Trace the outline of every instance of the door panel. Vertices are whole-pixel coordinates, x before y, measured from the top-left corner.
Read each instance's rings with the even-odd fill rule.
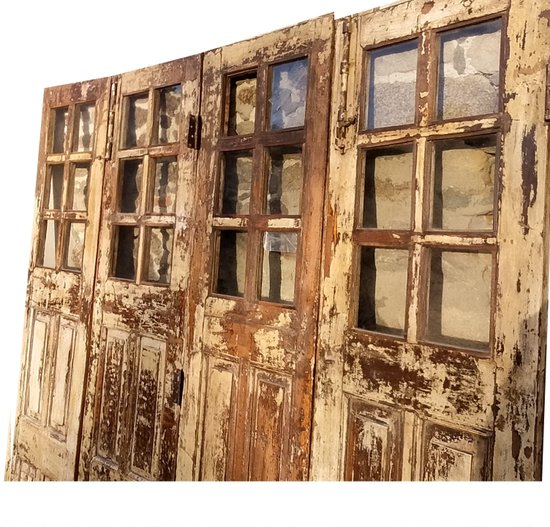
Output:
[[[121,75],[117,80],[117,96],[112,108],[112,155],[106,166],[106,181],[103,194],[103,214],[92,332],[92,366],[88,377],[80,474],[82,479],[135,480],[174,480],[179,415],[184,378],[183,361],[187,327],[187,295],[190,255],[190,228],[194,212],[196,152],[188,146],[187,125],[198,113],[201,60],[196,56]]]
[[[320,229],[325,172],[329,86],[332,37],[332,17],[323,17],[294,27],[210,52],[204,55],[202,108],[203,130],[198,170],[201,177],[197,209],[192,278],[192,303],[196,308],[186,396],[187,403],[180,433],[178,479],[306,479],[308,471],[314,353],[320,248]]]
[[[92,81],[45,89],[36,194],[35,223],[28,289],[25,341],[11,478],[30,480],[73,480],[75,476],[88,341],[96,263],[104,157],[106,142],[110,79]]]

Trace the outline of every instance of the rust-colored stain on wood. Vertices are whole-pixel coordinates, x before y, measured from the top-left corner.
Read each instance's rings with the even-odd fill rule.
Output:
[[[51,88],[45,90],[18,416],[9,475],[12,480],[338,480],[365,481],[536,480],[541,478],[548,266],[548,196],[547,56],[542,50],[550,48],[550,20],[545,0],[407,1],[336,20],[329,15],[205,53],[95,81]]]

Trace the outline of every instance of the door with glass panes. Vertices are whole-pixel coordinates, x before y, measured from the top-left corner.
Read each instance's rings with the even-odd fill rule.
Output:
[[[543,254],[544,196],[548,142],[544,116],[545,62],[537,49],[547,49],[550,37],[547,24],[539,23],[544,2],[497,2],[487,0],[471,3],[467,11],[459,1],[438,9],[433,2],[407,2],[340,21],[336,37],[335,72],[346,71],[341,64],[350,64],[349,75],[334,81],[332,108],[333,127],[323,263],[311,478],[316,479],[376,480],[465,480],[541,478],[542,394],[538,383],[543,367],[545,271]]]
[[[278,480],[307,478],[312,405],[312,388],[325,171],[333,23],[330,15],[289,28],[204,54],[202,100],[203,129],[198,169],[200,175],[190,302],[195,305],[193,342],[190,349],[178,461],[178,479],[225,480]]]
[[[73,480],[75,476],[91,311],[98,236],[110,83],[108,78],[45,89],[35,204],[35,218],[26,310],[26,319],[17,418],[10,478],[16,480]]]
[[[196,150],[188,145],[189,125],[198,115],[201,57],[195,56],[120,75],[116,80],[116,93],[111,107],[110,140],[110,158],[106,164],[102,217],[93,319],[90,364],[85,405],[79,475],[81,479],[104,480],[174,480],[179,418],[183,385],[183,352],[186,340],[187,288],[191,251],[189,234],[193,219]]]

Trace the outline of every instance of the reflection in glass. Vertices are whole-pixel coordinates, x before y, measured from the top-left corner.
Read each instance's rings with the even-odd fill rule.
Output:
[[[270,151],[270,156],[269,175],[267,193],[267,214],[290,215],[299,215],[301,211],[301,202],[303,171],[302,162],[302,152],[300,147],[286,146],[288,147],[272,148]]]
[[[362,247],[361,251],[358,320],[358,327],[364,329],[395,335],[404,336],[405,324],[407,289],[407,279],[409,255],[408,250]]]
[[[228,128],[228,135],[244,135],[254,133],[255,127],[256,97],[256,90],[257,82],[255,72],[244,76],[236,77],[229,79],[229,105]]]
[[[445,344],[482,350],[486,350],[489,340],[492,272],[492,255],[487,253],[448,251],[432,249],[431,252],[428,309],[428,325],[427,336],[429,340]]]
[[[270,101],[270,128],[274,130],[304,126],[305,118],[308,72],[308,62],[305,58],[273,66],[271,70],[272,78]]]
[[[222,159],[221,186],[220,192],[221,208],[221,214],[239,214],[244,215],[249,213],[250,197],[252,181],[252,172],[253,160],[251,152],[225,152]]]
[[[173,228],[156,227],[147,229],[146,236],[146,253],[148,256],[148,261],[145,272],[146,272],[145,280],[149,282],[154,282],[164,284],[170,283],[171,264],[173,247]]]
[[[81,222],[72,222],[68,224],[65,259],[64,264],[64,268],[77,269],[81,269],[83,256],[85,233],[85,223]]]
[[[132,226],[119,226],[114,226],[114,241],[115,239],[113,266],[112,269],[112,276],[130,280],[134,280],[136,276],[139,235],[139,229]]]
[[[77,211],[87,211],[88,182],[90,166],[88,163],[78,163],[71,166],[70,182],[68,200],[68,210]]]
[[[151,198],[149,201],[149,211],[158,214],[171,214],[175,212],[175,206],[178,175],[178,164],[177,159],[174,155],[173,157],[157,158],[152,160],[153,170],[153,179],[151,193]]]
[[[265,232],[263,237],[262,279],[261,284],[261,299],[272,302],[287,304],[293,304],[294,298],[296,267],[296,256],[298,240],[298,234],[294,232]]]
[[[49,177],[49,181],[47,187],[47,196],[46,201],[48,210],[60,210],[62,205],[63,185],[64,165],[51,165],[48,167]]]
[[[95,103],[88,103],[77,106],[75,117],[75,128],[73,134],[73,151],[81,152],[92,151],[93,143],[92,145],[94,130],[95,108]]]
[[[227,295],[241,297],[244,295],[247,243],[247,233],[245,232],[230,230],[223,230],[217,232],[218,254],[218,260],[216,263],[216,273],[217,279],[214,285],[214,292]]]
[[[128,148],[146,146],[148,142],[147,133],[148,101],[148,93],[128,96],[124,98],[123,131],[123,147]]]
[[[365,157],[365,168],[363,214],[363,228],[396,229],[408,230],[411,226],[412,189],[414,173],[414,165],[413,146],[409,144],[367,151]]]
[[[143,164],[142,159],[130,159],[121,161],[120,170],[120,182],[119,187],[120,191],[119,200],[119,212],[134,213],[138,211],[140,204],[142,180]]]
[[[177,142],[179,138],[179,131],[181,108],[181,85],[177,85],[166,87],[156,90],[157,132],[157,144],[163,144]]]
[[[500,86],[501,24],[501,19],[483,23],[443,32],[440,36],[437,113],[439,119],[446,119],[498,113]]]
[[[438,141],[434,144],[432,165],[433,189],[431,226],[436,229],[465,231],[474,230],[493,230],[493,221],[495,178],[496,135],[481,137],[443,141]]]
[[[59,222],[52,220],[44,220],[42,224],[40,239],[40,247],[36,265],[54,269],[56,265],[56,258],[58,242],[58,238]]]
[[[68,122],[68,107],[60,108],[53,110],[51,133],[52,137],[51,146],[52,144],[52,153],[63,153],[65,150],[65,143],[67,134]]]
[[[418,43],[414,40],[408,42],[400,43],[373,50],[368,53],[367,129],[371,129],[398,126],[414,123],[416,110],[416,90]]]

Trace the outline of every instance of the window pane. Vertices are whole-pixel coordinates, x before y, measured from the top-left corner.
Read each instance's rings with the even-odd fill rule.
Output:
[[[294,215],[299,215],[301,211],[301,203],[303,172],[301,147],[287,146],[289,147],[273,148],[270,151],[270,157],[269,176],[267,194],[267,214]]]
[[[175,212],[175,207],[178,173],[178,164],[177,159],[174,155],[173,157],[160,158],[152,160],[153,172],[153,185],[151,191],[151,196],[149,203],[148,210],[157,214],[171,214]]]
[[[157,144],[173,143],[179,141],[179,132],[181,108],[181,87],[179,84],[156,90],[156,108],[157,114],[156,118],[157,128]]]
[[[130,159],[121,161],[120,168],[120,177],[121,181],[119,185],[120,192],[119,201],[119,212],[134,213],[138,211],[140,206],[142,180],[143,164],[142,159]]]
[[[359,292],[358,327],[364,329],[400,336],[404,335],[406,309],[407,287],[407,279],[409,255],[408,250],[402,250],[361,247],[360,283]]]
[[[414,174],[414,158],[412,145],[404,145],[367,151],[365,158],[364,198],[363,203],[363,227],[383,229],[398,229],[407,230],[411,228],[412,185]]]
[[[59,222],[52,220],[47,220],[42,222],[41,234],[40,239],[41,241],[39,253],[37,259],[37,265],[50,268],[55,268],[56,264],[56,257],[59,238],[58,234],[59,230]]]
[[[239,214],[243,215],[249,213],[250,198],[252,181],[252,174],[253,158],[251,152],[243,152],[231,153],[227,152],[223,154],[221,172],[220,206],[222,214]]]
[[[436,142],[433,149],[433,188],[432,227],[437,229],[452,230],[493,230],[494,193],[495,189],[495,170],[496,136],[494,136]]]
[[[145,271],[145,280],[149,282],[154,282],[164,284],[168,284],[170,281],[171,265],[173,248],[173,228],[158,227],[147,229],[146,244],[146,253],[148,256],[148,262]]]
[[[391,127],[415,123],[416,103],[416,88],[418,45],[416,40],[408,42],[396,44],[373,50],[368,53],[368,81],[367,104],[367,129]]]
[[[123,131],[122,145],[126,148],[146,146],[148,142],[147,133],[148,101],[148,93],[133,95],[124,98]]]
[[[131,226],[116,226],[114,234],[115,238],[114,256],[112,272],[112,276],[125,279],[134,280],[136,275],[137,265],[137,260],[139,236],[139,229]]]
[[[214,288],[216,293],[241,297],[244,295],[246,264],[247,240],[247,233],[239,231],[225,230],[217,232],[218,242],[218,260],[216,263],[217,278]]]
[[[272,78],[270,105],[270,128],[276,130],[304,126],[307,90],[308,68],[308,62],[306,58],[273,66],[271,70]]]
[[[229,79],[229,105],[228,128],[228,135],[244,135],[254,133],[255,127],[256,95],[256,85],[257,87],[256,73],[251,73],[246,76]]]
[[[90,165],[86,163],[79,163],[72,165],[71,170],[69,191],[68,200],[68,210],[79,211],[87,211],[88,182]]]
[[[95,103],[90,103],[77,106],[75,116],[75,128],[73,134],[73,151],[91,151],[93,146],[94,123],[95,117]]]
[[[433,249],[431,253],[429,291],[428,332],[427,336],[430,340],[456,346],[478,349],[486,349],[489,341],[492,271],[492,255],[487,253],[444,251]]]
[[[52,137],[51,141],[52,149],[52,153],[63,153],[65,150],[65,146],[68,124],[68,108],[59,108],[52,111],[52,122],[51,131]]]
[[[501,36],[501,20],[496,20],[472,26],[443,32],[440,37],[440,55],[438,97],[438,118],[447,119],[496,113],[499,107]]]
[[[60,210],[61,208],[63,191],[63,181],[64,165],[50,165],[48,168],[49,176],[48,174],[47,193],[45,197],[47,205],[46,208],[49,210]]]
[[[294,300],[296,265],[296,256],[298,240],[298,234],[290,232],[265,232],[263,238],[263,249],[261,295],[262,300],[286,304],[292,304]]]
[[[64,263],[64,267],[74,269],[81,269],[83,256],[85,233],[85,223],[79,222],[80,223],[73,222],[68,224],[67,232],[66,251]]]

